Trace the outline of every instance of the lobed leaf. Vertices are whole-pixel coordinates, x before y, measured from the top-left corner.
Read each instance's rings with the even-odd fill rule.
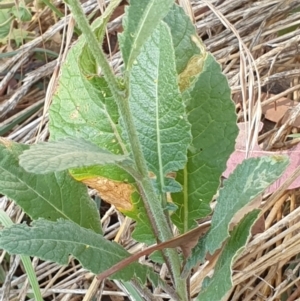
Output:
[[[18,157],[23,151],[29,149],[28,145],[18,144],[2,138],[0,141],[0,192],[13,200],[33,219],[44,218],[54,221],[60,218],[72,221],[83,227],[93,230],[98,233],[102,232],[98,211],[95,202],[89,197],[86,186],[76,181],[66,172],[59,172],[42,175],[31,174],[25,171],[19,164]]]
[[[68,264],[69,256],[72,255],[82,264],[82,266],[97,275],[130,255],[125,249],[116,243],[109,241],[102,236],[94,232],[81,227],[73,222],[60,219],[56,223],[41,219],[32,223],[31,227],[24,224],[15,225],[4,229],[0,233],[0,248],[1,248],[12,254],[20,254],[32,256],[36,256],[42,259],[56,262],[60,264]],[[136,263],[133,263],[112,276],[112,278],[126,281],[131,280],[133,276],[138,276],[144,284],[148,272],[146,267]]]
[[[114,163],[119,163],[126,160],[130,160],[128,156],[112,154],[106,150],[100,148],[91,142],[78,138],[77,139],[71,138],[67,138],[67,139],[51,142],[37,144],[33,145],[20,156],[20,165],[26,170],[34,173],[43,174],[51,172],[67,170],[67,169],[86,166],[91,166],[97,164],[104,165]]]
[[[141,49],[145,43],[145,41],[149,38],[160,22],[166,15],[174,1],[175,0],[130,0],[130,7],[126,7],[125,14],[123,21],[123,33],[119,35],[119,42],[122,55],[126,70],[130,70],[137,57],[141,51]]]
[[[130,93],[129,98],[129,102],[134,121],[142,147],[143,152],[148,165],[149,170],[154,173],[157,179],[157,183],[158,191],[166,191],[174,185],[170,185],[170,180],[166,180],[166,175],[170,172],[176,171],[184,167],[187,159],[186,154],[191,138],[190,133],[190,127],[186,118],[184,105],[178,88],[177,75],[175,63],[175,58],[170,31],[165,23],[162,22],[154,31],[151,36],[144,45],[130,73],[129,89]]]
[[[222,73],[219,63],[208,53],[202,53],[203,63],[203,68],[195,79],[190,88],[183,93],[183,97],[186,102],[188,120],[191,124],[192,138],[193,136],[192,145],[188,152],[188,161],[184,169],[178,172],[176,179],[184,188],[181,192],[172,194],[172,199],[179,209],[171,216],[173,221],[182,233],[196,226],[195,220],[207,216],[211,210],[209,204],[217,190],[220,184],[220,178],[226,167],[226,163],[230,155],[233,151],[238,130],[236,123],[236,117],[234,104],[231,99],[231,92],[226,78]]]

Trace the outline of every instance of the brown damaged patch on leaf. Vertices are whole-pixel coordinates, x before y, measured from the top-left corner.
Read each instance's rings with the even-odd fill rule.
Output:
[[[132,185],[126,183],[114,181],[103,177],[95,177],[91,178],[82,180],[82,182],[94,189],[96,189],[103,200],[115,206],[118,210],[123,211],[121,210],[132,211],[133,207],[131,200],[131,194],[135,191]]]
[[[0,137],[0,143],[1,143],[7,148],[11,148],[13,144],[12,141],[2,137]]]
[[[204,45],[197,37],[193,36],[191,38],[192,40],[197,46],[200,50],[200,54],[196,55],[193,56],[189,61],[186,67],[183,71],[179,76],[179,83],[180,91],[183,91],[187,89],[190,85],[193,78],[202,72],[205,60],[207,59],[207,53],[205,49]]]

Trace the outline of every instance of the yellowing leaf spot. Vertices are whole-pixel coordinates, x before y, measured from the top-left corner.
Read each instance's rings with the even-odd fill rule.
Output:
[[[2,137],[0,137],[0,143],[2,144],[7,148],[11,148],[12,144],[12,141]]]
[[[114,205],[118,210],[131,211],[133,207],[131,200],[131,194],[135,191],[132,185],[121,182],[114,181],[103,177],[95,177],[91,178],[82,180],[83,184],[84,183],[92,188],[97,190],[101,198],[112,205]]]
[[[72,112],[70,116],[70,119],[77,119],[79,115],[79,113],[77,109],[76,111]]]
[[[281,155],[272,155],[272,159],[276,161],[277,162],[281,162],[285,161],[285,157]]]
[[[204,63],[207,58],[207,53],[204,46],[201,42],[196,36],[192,36],[191,38],[192,40],[200,50],[200,54],[196,55],[193,56],[189,61],[186,67],[183,71],[179,76],[179,83],[180,91],[183,91],[189,88],[191,80],[197,75],[201,73],[203,69]]]

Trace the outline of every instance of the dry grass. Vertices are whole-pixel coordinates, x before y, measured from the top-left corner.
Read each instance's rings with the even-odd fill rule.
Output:
[[[199,35],[203,40],[208,50],[213,53],[221,64],[232,89],[232,97],[235,103],[240,121],[249,120],[249,127],[247,144],[249,153],[257,140],[258,132],[258,123],[261,119],[261,109],[269,103],[274,103],[283,96],[295,101],[299,102],[300,74],[300,12],[291,14],[292,10],[300,6],[299,0],[224,0],[196,1],[179,1],[195,23]],[[0,59],[0,132],[9,138],[21,143],[34,143],[39,140],[46,140],[48,136],[48,110],[59,73],[59,67],[64,60],[71,43],[76,39],[73,19],[68,15],[58,21],[50,8],[37,8],[33,20],[27,25],[29,30],[35,32],[36,38],[20,47],[17,54]],[[299,190],[281,190],[270,196],[266,196],[261,206],[264,213],[266,230],[252,238],[249,244],[240,256],[234,267],[234,287],[224,300],[284,300],[288,301],[300,300],[299,274],[300,262],[298,258],[300,235],[298,230],[300,226],[299,209]],[[41,262],[34,260],[37,274],[44,296],[51,300],[92,300],[91,293],[95,288],[97,300],[109,300],[104,296],[110,296],[111,300],[126,300],[126,292],[120,283],[107,282],[103,288],[98,288],[99,283],[93,282],[94,287],[89,287],[94,277],[72,261],[69,266],[61,267],[52,263]],[[2,289],[2,300],[24,300],[30,289],[17,257],[12,257],[11,261],[5,268],[9,271]],[[127,236],[129,226],[128,221],[114,211],[111,207],[102,218],[103,225],[107,238],[112,239],[116,237],[129,251],[134,252],[142,246],[133,243]],[[282,123],[272,125],[275,130],[269,130],[259,140],[268,141],[267,149],[274,150],[274,145],[279,142],[285,145],[287,135],[293,131],[293,123],[299,113],[298,109]],[[191,289],[193,295],[197,292],[204,276],[210,273],[213,267],[207,262],[196,271],[191,279]],[[0,205],[15,222],[22,222],[23,214],[16,205],[3,196]],[[91,0],[82,4],[87,15],[104,7],[104,1]],[[32,54],[38,52],[37,47],[54,51],[58,54],[57,58],[45,55],[37,62]],[[109,25],[108,32],[110,40],[121,25],[121,16],[117,16]],[[111,46],[110,52],[111,62],[117,72],[120,66],[120,54],[114,52]],[[168,296],[157,289],[156,301]],[[54,1],[54,5],[65,12],[61,1]],[[273,95],[263,102],[262,92]],[[292,26],[298,26],[292,31],[281,32]],[[5,252],[1,254],[0,261],[4,265]],[[160,271],[163,278],[167,275],[164,267]],[[13,51],[7,47],[1,49],[3,53]],[[20,75],[24,76],[23,80],[17,80]],[[18,276],[13,276],[16,270]]]

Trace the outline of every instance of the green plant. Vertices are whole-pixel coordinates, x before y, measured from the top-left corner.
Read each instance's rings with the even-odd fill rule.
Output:
[[[10,43],[10,40],[14,40],[17,46],[21,45],[23,41],[32,37],[33,34],[21,27],[22,22],[26,22],[30,21],[32,17],[30,9],[27,8],[26,3],[29,1],[23,1],[16,5],[16,3],[7,1],[2,1],[0,5],[0,44],[5,44]],[[20,25],[16,29],[13,25],[14,21]]]
[[[222,247],[222,251],[215,268],[214,277],[205,279],[201,292],[195,300],[220,300],[231,287],[231,266],[237,255],[247,242],[251,227],[257,218],[260,211],[254,210],[243,214],[238,224],[230,231],[231,222],[238,212],[260,194],[281,175],[288,163],[288,158],[281,156],[266,157],[245,160],[228,179],[220,191],[210,228],[203,237],[203,227],[197,228],[197,220],[211,215],[210,202],[220,186],[220,178],[226,167],[226,162],[234,149],[237,132],[235,109],[230,96],[230,89],[219,65],[197,37],[194,27],[182,9],[169,0],[131,0],[123,21],[124,32],[118,37],[124,64],[121,77],[115,77],[100,46],[102,42],[107,22],[121,0],[112,0],[103,15],[90,27],[84,16],[77,0],[67,0],[68,4],[83,35],[70,51],[61,72],[60,80],[50,111],[50,142],[37,144],[30,147],[2,139],[0,146],[0,191],[12,199],[35,221],[30,225],[13,225],[2,230],[0,236],[0,247],[11,253],[34,256],[66,265],[70,254],[78,259],[85,268],[98,275],[99,279],[109,277],[123,281],[132,280],[141,291],[147,278],[156,286],[160,285],[176,300],[189,300],[187,281],[191,268],[204,259],[207,253],[213,254]],[[158,245],[132,257],[123,247],[103,237],[96,205],[88,196],[85,184],[98,190],[102,198],[114,205],[123,213],[137,221],[133,238],[149,245],[154,243]],[[133,261],[143,254],[149,254],[155,250],[160,250],[155,259],[166,263],[173,283],[173,288],[163,281],[151,269]],[[181,235],[174,238],[173,225],[177,227]],[[176,246],[182,247],[183,257],[177,252]],[[194,244],[188,243],[194,237]]]

